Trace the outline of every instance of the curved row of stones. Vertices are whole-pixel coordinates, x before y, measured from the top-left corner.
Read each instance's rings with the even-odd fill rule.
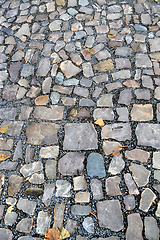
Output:
[[[52,226],[60,229],[64,226],[75,240],[96,239],[120,240],[118,239],[137,240],[145,239],[154,240],[159,240],[160,208],[159,194],[160,190],[160,127],[159,123],[160,119],[160,4],[150,4],[144,0],[131,1],[79,0],[58,0],[54,1],[44,0],[22,0],[10,1],[0,0],[0,85],[1,95],[0,102],[1,106],[0,111],[1,127],[7,126],[8,130],[0,135],[0,192],[1,196],[0,215],[1,224],[0,231],[0,240],[39,240],[44,238],[44,233]],[[101,127],[93,123],[101,117],[106,125]]]

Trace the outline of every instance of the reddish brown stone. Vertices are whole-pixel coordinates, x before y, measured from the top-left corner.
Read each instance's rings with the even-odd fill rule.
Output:
[[[140,161],[141,162],[147,163],[149,156],[150,158],[150,153],[144,150],[138,149],[134,149],[129,151],[128,150],[125,152],[125,156],[127,159]]]

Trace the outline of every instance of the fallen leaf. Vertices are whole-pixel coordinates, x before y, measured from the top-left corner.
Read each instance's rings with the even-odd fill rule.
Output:
[[[70,235],[68,231],[64,228],[62,228],[62,231],[61,229],[59,240],[62,240],[70,237]]]
[[[153,200],[150,201],[155,204],[157,203]]]
[[[3,161],[9,158],[10,158],[10,156],[2,153],[0,153],[0,161]]]
[[[76,109],[73,108],[70,113],[71,115],[71,116],[75,117],[77,114],[78,113]]]
[[[97,216],[93,213],[92,212],[88,212],[96,218],[96,220],[98,220]]]
[[[9,126],[7,125],[5,125],[0,128],[0,133],[6,133],[8,130]]]
[[[104,119],[100,118],[94,122],[96,124],[102,127],[105,125],[103,120]]]
[[[13,211],[14,207],[13,205],[9,207],[8,206],[7,212],[10,213]]]
[[[122,149],[118,148],[115,148],[112,153],[113,156],[119,156],[120,154],[120,150]]]
[[[108,38],[116,38],[116,34],[108,34]]]
[[[60,235],[59,231],[53,228],[49,229],[45,234],[45,236],[44,240],[58,240],[60,236]]]

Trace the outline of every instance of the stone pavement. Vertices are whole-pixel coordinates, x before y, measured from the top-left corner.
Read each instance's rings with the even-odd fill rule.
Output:
[[[45,232],[51,228],[66,229],[70,239],[81,240],[119,240],[123,239],[130,240],[159,240],[160,214],[160,75],[160,2],[152,0],[109,0],[0,0],[0,126],[0,240],[58,240],[58,237],[46,237]]]

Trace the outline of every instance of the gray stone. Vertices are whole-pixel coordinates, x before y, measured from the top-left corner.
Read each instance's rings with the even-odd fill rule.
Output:
[[[54,123],[45,122],[37,123],[33,122],[29,125],[28,125],[26,129],[27,143],[35,145],[52,145],[57,143],[58,141],[57,134],[60,128],[60,126],[59,125]]]
[[[63,156],[59,161],[58,165],[58,169],[61,174],[65,176],[73,176],[78,175],[83,173],[84,166],[83,161],[84,163],[84,154],[82,153],[76,153],[70,152]]]
[[[94,120],[98,120],[96,119],[102,118],[104,120],[113,120],[114,118],[114,113],[112,109],[113,108],[96,108],[93,113],[93,116]]]
[[[38,69],[37,72],[37,76],[46,76],[50,68],[50,62],[49,58],[42,58],[39,63]]]
[[[83,222],[82,224],[84,229],[89,233],[95,234],[94,233],[94,222],[92,218],[90,217],[86,217]]]
[[[68,218],[67,221],[66,226],[65,224],[65,229],[69,232],[70,236],[74,236],[73,235],[76,231],[78,227],[78,222],[72,219]]]
[[[52,103],[53,104],[57,104],[59,102],[60,98],[60,94],[57,92],[51,92],[50,98]]]
[[[47,77],[43,82],[42,84],[42,88],[43,94],[50,93],[51,84],[52,82],[52,78],[51,77]]]
[[[54,221],[53,228],[57,228],[62,229],[63,225],[64,215],[65,207],[65,203],[56,203],[54,209]]]
[[[49,26],[50,31],[57,31],[61,29],[61,26],[62,20],[55,20],[51,22]]]
[[[85,215],[89,215],[89,212],[91,212],[91,207],[88,205],[82,206],[84,205],[72,205],[71,208],[71,213],[74,215],[80,215],[84,216]]]
[[[132,163],[131,164],[129,168],[133,175],[133,177],[138,187],[141,187],[146,185],[149,181],[150,171],[145,168],[144,166]]]
[[[0,235],[2,240],[12,240],[13,239],[13,235],[11,230],[3,228],[0,228]]]
[[[22,63],[20,62],[14,62],[16,63],[11,63],[10,66],[9,70],[10,78],[11,81],[14,82],[17,80],[19,73],[20,70],[22,66]]]
[[[150,99],[150,91],[145,89],[137,89],[135,90],[135,94],[137,98],[137,99],[141,99],[148,100]]]
[[[121,181],[120,177],[116,176],[112,177],[110,177],[106,179],[106,184],[105,182],[106,190],[106,195],[113,196],[122,195],[122,194],[120,190],[119,185]]]
[[[22,186],[23,177],[21,177],[17,175],[11,175],[9,178],[8,194],[10,196],[14,196],[14,194],[17,194],[21,188]]]
[[[150,49],[151,52],[156,52],[160,51],[160,39],[159,38],[155,38],[153,39],[149,39]]]
[[[127,79],[131,78],[131,75],[130,70],[120,70],[122,71],[115,72],[111,74],[114,81],[120,79]]]
[[[110,163],[109,167],[108,172],[114,175],[118,174],[119,173],[124,169],[125,165],[125,163],[123,159],[121,154],[118,156],[113,156],[113,157]]]
[[[129,124],[127,123],[117,123],[113,124],[110,124],[106,125],[103,127],[102,128],[101,135],[102,139],[111,139],[109,138],[114,139],[120,141],[132,140],[131,139],[131,129]]]
[[[7,212],[4,219],[5,225],[10,226],[12,226],[15,222],[17,218],[18,214],[15,212],[10,212],[12,213]]]
[[[155,215],[158,217],[160,217],[160,200],[158,203],[157,209]]]
[[[23,159],[22,143],[21,140],[19,140],[15,149],[14,155],[13,158],[14,162],[15,161],[19,159]]]
[[[142,234],[143,227],[143,223],[142,221],[139,213],[132,213],[134,214],[129,214],[127,217],[128,222],[128,226],[126,234],[126,240],[141,240],[143,239]]]
[[[26,150],[25,159],[25,163],[29,163],[33,161],[34,159],[34,148],[27,147]]]
[[[130,89],[126,89],[122,91],[121,90],[118,102],[119,104],[123,104],[127,106],[130,105],[131,100],[132,96],[131,90]]]
[[[148,240],[159,240],[159,230],[158,225],[156,219],[151,216],[149,217],[145,217],[144,221],[145,229],[145,235]]]
[[[81,99],[80,98],[79,105],[79,106],[86,107],[84,106],[89,107],[96,105],[95,104],[95,102],[93,100],[85,98]]]
[[[124,196],[124,199],[125,209],[131,211],[129,210],[133,210],[135,207],[135,196],[133,195],[128,195]]]
[[[67,123],[65,126],[65,136],[63,144],[63,149],[66,150],[87,150],[96,149],[98,148],[97,143],[97,132],[96,132],[94,127],[93,124],[89,123]]]
[[[3,217],[4,209],[5,209],[5,205],[0,205],[0,221]]]
[[[38,171],[41,171],[43,169],[43,165],[41,161],[37,161],[35,162],[23,165],[23,167],[21,167],[20,172],[24,177],[26,177],[30,176],[34,173]]]
[[[136,67],[143,68],[148,68],[146,67],[151,68],[152,67],[152,63],[147,54],[145,54],[139,53],[141,54],[136,54],[135,59],[135,63]]]
[[[160,152],[154,152],[153,155],[153,168],[160,169]]]
[[[160,183],[160,170],[155,170],[154,173],[154,179],[158,180]]]
[[[98,200],[102,199],[103,197],[102,182],[100,180],[96,179],[91,179],[90,186],[91,186],[91,190],[93,195],[93,199]]]
[[[115,59],[116,65],[116,69],[122,69],[127,68],[131,68],[131,63],[129,59],[125,58],[117,58]]]
[[[104,178],[106,176],[104,164],[104,160],[102,155],[98,153],[90,153],[87,159],[87,172],[90,177],[94,177],[96,176],[100,178]]]
[[[97,210],[98,216],[99,226],[102,227],[109,229],[112,231],[117,232],[123,229],[124,228],[123,221],[123,216],[122,214],[120,202],[117,200],[107,200],[100,202],[96,203]]]
[[[51,219],[51,215],[49,213],[42,211],[41,210],[38,214],[37,220],[37,224],[36,231],[38,234],[44,234],[50,227]]]
[[[35,173],[30,177],[29,182],[33,184],[43,184],[44,182],[44,174],[40,173]]]
[[[118,121],[127,122],[129,121],[129,113],[127,107],[122,107],[120,108],[116,108],[117,114],[119,115],[118,120]]]
[[[85,176],[78,176],[73,178],[74,191],[81,190],[86,190],[87,188],[87,183],[84,177]]]
[[[26,213],[30,215],[33,215],[35,210],[36,206],[37,203],[35,201],[31,201],[27,199],[20,198],[17,204],[17,208],[20,210],[21,210]]]
[[[112,101],[113,95],[111,94],[104,94],[98,99],[97,104],[97,106],[100,107],[113,107],[113,102]]]
[[[9,125],[7,126],[9,127],[6,133],[7,134],[10,136],[20,136],[21,130],[23,126],[24,123],[21,121],[13,121],[15,122],[11,121],[3,121],[3,122],[0,126],[1,127],[5,125]]]
[[[1,162],[0,165],[0,170],[6,170],[11,171],[15,170],[18,164],[18,162],[8,161],[3,161],[5,162]]]
[[[107,82],[108,80],[108,75],[106,74],[102,74],[100,75],[94,76],[93,79],[97,84],[104,82]]]
[[[138,145],[146,146],[150,146],[159,149],[160,147],[160,128],[159,124],[147,123],[139,123],[136,128],[136,134],[138,142]]]
[[[50,179],[55,179],[56,177],[57,163],[57,161],[55,160],[46,160],[45,165],[45,173],[47,178]]]
[[[128,47],[118,47],[115,52],[115,55],[122,56],[130,56],[132,52],[132,49]]]
[[[57,187],[56,192],[56,197],[69,197],[72,195],[70,194],[71,184],[66,180],[57,180],[56,183],[56,189]]]
[[[47,207],[50,205],[51,199],[53,195],[53,193],[55,189],[55,184],[51,183],[45,183],[44,186],[44,192],[43,196],[42,201],[45,205]]]
[[[147,88],[154,90],[153,82],[151,77],[149,76],[147,76],[143,75],[142,78],[142,85]],[[155,92],[156,94],[156,91]]]
[[[21,76],[24,77],[28,77],[32,75],[34,75],[34,66],[28,64],[24,64],[21,72]]]
[[[0,111],[0,119],[13,120],[15,120],[15,118],[17,114],[17,108],[12,107],[14,108],[12,108],[9,107],[5,108],[1,108]]]
[[[39,157],[42,158],[54,158],[54,159],[58,157],[59,153],[59,146],[49,146],[45,147],[42,147],[40,150]]]
[[[149,212],[148,211],[152,204],[152,200],[153,202],[156,198],[156,196],[151,189],[147,188],[142,192],[141,197],[139,209],[145,212]]]
[[[126,183],[129,193],[130,194],[137,194],[138,196],[139,192],[138,189],[132,178],[131,174],[129,173],[125,173],[127,174],[124,174],[125,183]]]
[[[31,230],[33,225],[33,219],[31,218],[23,218],[16,226],[16,230],[19,232],[26,233],[30,233]]]
[[[140,32],[147,32],[147,28],[144,26],[137,24],[134,25],[135,31]]]
[[[70,60],[67,60],[63,62],[60,64],[60,67],[62,71],[68,79],[69,78],[70,78],[76,75],[82,71],[82,70],[74,65]]]

